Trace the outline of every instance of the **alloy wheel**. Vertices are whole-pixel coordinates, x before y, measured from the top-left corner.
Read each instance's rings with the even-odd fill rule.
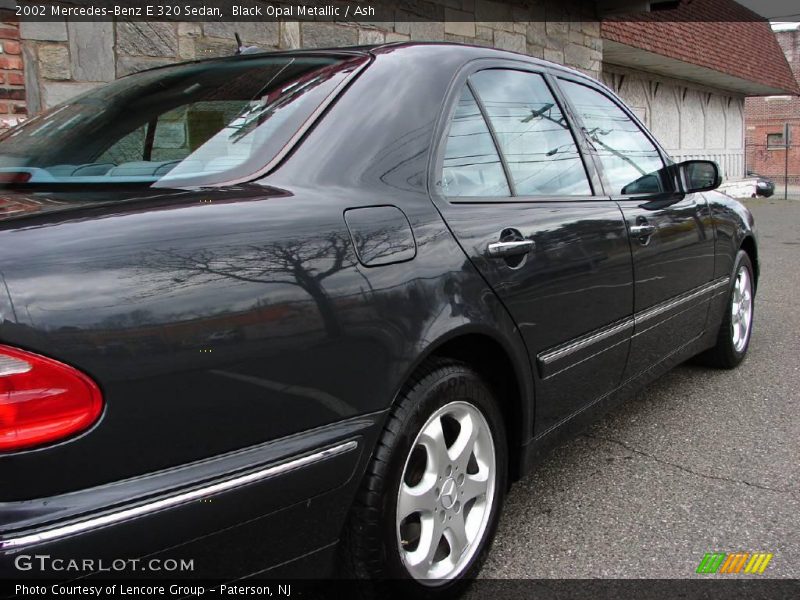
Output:
[[[744,350],[749,339],[752,320],[752,292],[751,281],[748,269],[743,265],[738,270],[732,296],[731,309],[731,332],[733,345],[736,351],[740,353]]]
[[[463,573],[481,546],[489,521],[495,497],[495,485],[497,474],[494,441],[486,418],[476,407],[466,402],[457,401],[449,403],[435,411],[422,427],[410,449],[404,468],[397,499],[396,531],[401,559],[409,574],[422,583],[436,584],[436,580],[452,579]]]

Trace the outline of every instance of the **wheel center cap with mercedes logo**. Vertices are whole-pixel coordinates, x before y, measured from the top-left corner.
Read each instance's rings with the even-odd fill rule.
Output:
[[[451,477],[445,481],[442,487],[440,497],[440,501],[443,507],[448,510],[452,508],[455,503],[457,495],[455,480]]]

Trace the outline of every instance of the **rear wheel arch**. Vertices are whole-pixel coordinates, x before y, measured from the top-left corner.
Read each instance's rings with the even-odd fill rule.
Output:
[[[494,394],[504,418],[507,433],[509,466],[509,481],[520,479],[522,448],[532,432],[533,408],[532,373],[520,359],[515,360],[511,349],[494,335],[484,330],[468,328],[454,332],[431,344],[410,370],[394,398],[401,397],[406,386],[415,380],[415,375],[433,362],[444,360],[455,360],[471,368],[486,382]]]

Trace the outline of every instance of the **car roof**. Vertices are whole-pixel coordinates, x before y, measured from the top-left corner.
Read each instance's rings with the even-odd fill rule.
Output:
[[[402,41],[389,43],[321,48],[285,49],[257,51],[251,51],[241,54],[233,54],[229,56],[204,58],[158,66],[138,72],[153,71],[186,64],[197,64],[235,62],[270,56],[322,56],[348,58],[347,57],[378,55],[390,52],[394,53],[407,51],[425,49],[429,50],[432,55],[442,51],[463,53],[465,60],[477,58],[479,53],[486,58],[508,59],[526,62],[531,64],[556,70],[586,79],[591,80],[586,74],[559,64],[516,52],[489,47],[452,42],[429,41],[409,42]]]
[[[560,64],[513,51],[473,44],[441,41],[421,41],[419,42],[397,42],[374,45],[367,47],[371,53],[378,53],[386,51],[400,51],[404,49],[427,48],[433,53],[443,50],[454,51],[461,51],[473,58],[476,53],[484,54],[486,58],[511,59],[553,69],[590,79],[587,75],[579,71]]]

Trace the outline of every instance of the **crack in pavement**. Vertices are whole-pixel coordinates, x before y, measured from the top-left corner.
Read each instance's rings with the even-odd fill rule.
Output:
[[[799,490],[788,488],[776,488],[745,480],[707,474],[696,471],[684,466],[667,460],[635,448],[620,440],[612,438],[591,435],[584,433],[583,437],[609,443],[615,444],[633,453],[637,454],[695,476],[707,479],[721,481],[736,484],[740,484],[771,492],[795,495]]]

